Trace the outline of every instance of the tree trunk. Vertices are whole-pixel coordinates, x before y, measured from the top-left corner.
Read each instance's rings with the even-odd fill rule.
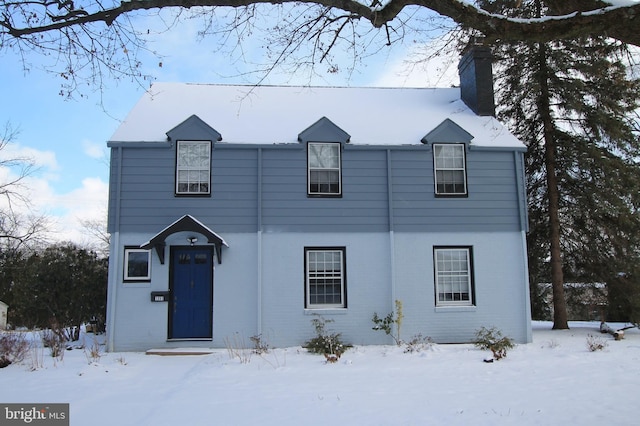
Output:
[[[624,327],[620,329],[612,329],[609,325],[604,322],[601,322],[600,328],[600,332],[603,333],[607,333],[611,335],[616,339],[614,340],[622,340],[624,337],[624,330],[631,329],[629,328],[633,328],[636,326],[632,326]]]
[[[548,83],[549,73],[547,66],[547,53],[545,44],[539,43],[540,87],[541,92],[539,109],[543,125],[543,132],[545,151],[545,162],[548,204],[551,274],[554,314],[554,320],[553,329],[568,329],[566,301],[564,291],[564,286],[562,256],[560,240],[561,236],[559,213],[559,204],[560,196],[556,171],[556,157],[557,153],[550,104],[550,96]]]

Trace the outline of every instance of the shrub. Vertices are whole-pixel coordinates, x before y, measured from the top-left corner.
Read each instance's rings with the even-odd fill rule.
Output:
[[[413,335],[412,339],[405,343],[405,348],[404,352],[407,353],[421,352],[423,350],[428,350],[432,348],[434,344],[433,340],[428,336],[424,337],[422,334],[418,334],[414,336]]]
[[[23,333],[2,333],[0,336],[0,368],[4,368],[13,363],[20,362],[23,360],[30,347],[29,343]]]
[[[94,339],[89,349],[84,348],[84,352],[86,357],[89,364],[98,363],[100,359],[103,355],[99,342]]]
[[[50,329],[45,329],[47,330],[42,330],[40,334],[43,346],[49,348],[50,355],[54,358],[63,358],[66,347],[66,340],[62,334],[55,332]]]
[[[233,334],[233,338],[225,337],[225,343],[228,354],[230,359],[237,358],[243,364],[247,364],[251,361],[252,351],[246,348],[245,342],[243,337],[237,332]]]
[[[381,319],[375,311],[372,320],[374,324],[373,330],[384,331],[386,335],[391,335],[397,345],[401,345],[402,341],[400,337],[401,324],[403,319],[402,304],[401,300],[395,300],[395,312],[392,312],[383,318]],[[392,328],[395,323],[396,332],[394,335]]]
[[[267,342],[263,339],[261,334],[259,335],[251,336],[250,339],[253,343],[254,345],[253,349],[254,353],[258,354],[259,355],[264,354],[269,352],[269,346]]]
[[[503,336],[501,331],[493,327],[489,329],[482,327],[476,331],[476,335],[475,346],[484,350],[491,350],[495,360],[499,360],[507,356],[507,351],[515,346],[513,342],[509,337]]]
[[[304,343],[304,346],[307,350],[313,353],[326,355],[325,356],[328,362],[334,362],[351,346],[342,342],[341,333],[335,333],[327,331],[327,324],[334,321],[330,319],[325,319],[319,315],[311,321],[317,336]]]
[[[596,337],[592,336],[594,335],[588,334],[586,344],[589,351],[593,352],[605,349],[608,345],[606,341],[599,337]]]

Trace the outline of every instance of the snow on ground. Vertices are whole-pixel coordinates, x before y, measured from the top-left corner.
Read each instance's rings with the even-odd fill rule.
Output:
[[[300,347],[272,350],[264,356],[242,352],[239,357],[231,357],[229,350],[215,350],[211,355],[159,356],[138,353],[103,353],[98,362],[91,362],[85,350],[77,349],[65,352],[62,362],[51,358],[45,350],[35,351],[22,362],[0,370],[0,403],[70,403],[70,421],[73,426],[94,425],[342,425],[636,425],[640,416],[640,329],[627,329],[625,340],[618,341],[598,332],[599,323],[570,323],[571,330],[552,331],[550,323],[534,322],[533,343],[518,346],[510,351],[507,358],[493,363],[482,362],[490,355],[470,345],[435,345],[430,349],[416,353],[404,353],[404,347],[386,346],[359,346],[348,350],[336,364],[327,364],[322,356],[310,354]],[[587,349],[588,334],[607,343],[604,350],[592,352]]]

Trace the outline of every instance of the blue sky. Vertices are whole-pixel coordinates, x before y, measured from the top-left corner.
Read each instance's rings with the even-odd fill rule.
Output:
[[[79,224],[80,220],[106,220],[108,180],[108,152],[106,143],[119,124],[143,93],[144,88],[136,81],[106,81],[102,93],[90,87],[83,90],[84,98],[68,99],[60,95],[62,79],[38,69],[43,59],[35,55],[27,58],[35,65],[25,72],[19,57],[7,51],[0,55],[1,80],[0,87],[3,101],[0,105],[0,126],[10,123],[19,133],[2,155],[26,155],[36,160],[38,171],[28,181],[30,199],[36,209],[49,215],[53,221],[51,239],[56,240],[70,240],[82,244],[90,244],[90,239]],[[151,74],[156,81],[204,82],[209,83],[254,83],[258,76],[242,77],[239,72],[255,69],[255,65],[237,61],[208,47],[216,44],[209,39],[202,42],[197,41],[197,22],[187,22],[176,30],[156,36],[150,47],[162,54],[162,67],[158,67],[158,60],[150,56],[143,62],[143,72]],[[354,74],[321,74],[311,79],[306,75],[274,74],[267,80],[266,84],[303,84],[349,86],[448,86],[451,81],[438,78],[442,73],[436,65],[430,66],[430,72],[420,68],[408,76],[403,61],[416,46],[400,46],[389,50],[383,50],[358,67]],[[243,44],[246,58],[260,59],[259,40],[254,39]],[[350,62],[345,54],[345,65]]]

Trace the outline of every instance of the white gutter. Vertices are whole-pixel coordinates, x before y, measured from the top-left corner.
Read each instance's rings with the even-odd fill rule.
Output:
[[[258,173],[257,180],[257,249],[258,264],[257,279],[257,334],[262,335],[262,303],[263,277],[262,236],[262,148],[258,148],[257,159],[258,163],[257,172]]]

